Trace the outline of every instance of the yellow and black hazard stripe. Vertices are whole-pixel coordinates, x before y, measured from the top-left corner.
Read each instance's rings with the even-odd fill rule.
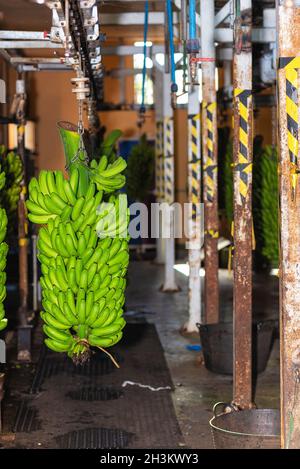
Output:
[[[189,185],[190,197],[192,205],[192,220],[195,221],[197,216],[197,205],[200,201],[201,172],[200,171],[201,146],[200,139],[200,114],[188,115],[189,119]]]
[[[214,201],[216,181],[217,167],[214,160],[214,142],[215,138],[214,133],[214,120],[216,109],[216,102],[210,103],[205,103],[204,101],[203,105],[206,110],[206,122],[207,138],[206,143],[207,147],[206,160],[203,167],[205,184],[206,196],[207,201],[211,203]]]
[[[164,178],[164,185],[165,201],[170,204],[174,202],[174,165],[173,142],[173,121],[171,117],[164,118],[164,127],[165,149],[164,154],[165,158],[164,173],[165,171]]]
[[[249,134],[250,128],[249,124],[250,112],[250,108],[252,96],[252,90],[237,89],[234,90],[234,96],[237,101],[236,104],[238,108],[239,118],[239,145],[238,162],[234,166],[239,176],[239,187],[240,203],[243,204],[246,199],[250,182],[250,175],[252,171],[252,162],[249,161],[249,144],[252,138]]]
[[[218,230],[210,229],[209,230],[205,230],[204,234],[209,237],[215,239],[219,238],[219,232]]]
[[[298,70],[300,67],[300,57],[283,57],[279,59],[279,69],[285,69],[286,85],[286,104],[287,126],[287,139],[290,163],[290,176],[292,195],[293,200],[295,197],[297,181],[299,172],[298,165],[299,139],[299,126],[298,122],[299,116],[299,97],[298,74]]]
[[[163,199],[164,195],[164,175],[163,152],[163,121],[156,121],[156,137],[155,141],[156,145],[155,147],[156,159],[156,195],[158,200]]]

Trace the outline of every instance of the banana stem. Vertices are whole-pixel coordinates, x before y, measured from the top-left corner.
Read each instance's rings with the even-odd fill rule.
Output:
[[[119,365],[113,356],[105,349],[99,346],[96,347],[98,348],[106,354],[107,354],[117,368],[119,369],[120,367]]]
[[[77,168],[79,173],[79,187],[78,185],[79,195],[83,195],[87,192],[89,185],[89,175],[86,167],[85,166],[85,156],[82,151],[78,155],[78,159],[73,161],[74,157],[78,152],[80,137],[77,131],[77,126],[68,122],[62,121],[57,124],[64,148],[65,157],[66,161],[66,167],[70,175],[72,168]]]

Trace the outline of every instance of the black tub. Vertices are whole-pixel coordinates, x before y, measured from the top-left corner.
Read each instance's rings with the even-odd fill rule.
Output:
[[[229,375],[233,374],[233,324],[229,323],[223,323],[204,325],[198,325],[203,353],[205,365],[208,370],[216,373]],[[252,358],[253,362],[253,370],[254,374],[260,373],[265,370],[269,357],[272,346],[276,322],[269,319],[269,321],[259,322],[253,324],[253,339],[252,346],[253,354]]]
[[[214,417],[209,421],[212,432],[213,442],[215,449],[280,449],[280,414],[279,410],[273,409],[255,409],[239,411],[234,411],[227,413],[222,412],[219,416],[216,412],[216,407],[224,403],[217,403],[214,409]]]

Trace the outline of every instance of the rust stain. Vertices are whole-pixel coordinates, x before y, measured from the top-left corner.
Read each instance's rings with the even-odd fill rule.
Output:
[[[279,104],[279,130],[280,164],[279,178],[280,188],[280,235],[281,241],[280,264],[280,309],[281,363],[281,414],[282,448],[300,448],[299,436],[300,432],[299,378],[300,374],[300,236],[299,225],[300,203],[299,183],[296,192],[296,198],[292,201],[290,186],[290,167],[287,128],[286,103],[286,78],[284,69],[279,69],[278,74]],[[294,3],[286,0],[277,9],[278,57],[294,57],[299,56],[300,44],[300,8],[295,8]]]

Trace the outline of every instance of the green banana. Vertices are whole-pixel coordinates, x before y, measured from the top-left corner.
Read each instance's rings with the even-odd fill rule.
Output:
[[[72,344],[72,340],[71,340],[68,342],[61,342],[48,338],[44,341],[48,348],[56,352],[68,352],[71,348]]]
[[[88,174],[94,181],[83,188],[81,171],[72,162],[69,180],[65,179],[61,171],[41,171],[38,180],[33,179],[29,186],[29,200],[27,204],[30,218],[35,222],[47,225],[40,230],[38,245],[42,273],[41,282],[43,293],[43,309],[41,316],[44,322],[43,330],[48,337],[45,342],[51,350],[66,352],[77,363],[87,360],[90,346],[110,346],[120,340],[125,322],[122,318],[125,282],[120,277],[125,274],[129,256],[127,247],[128,239],[109,237],[104,232],[112,235],[113,231],[127,230],[128,216],[118,217],[124,195],[116,195],[116,190],[123,186],[125,178],[122,173],[127,165],[122,158],[109,159],[104,155],[98,164],[92,161]],[[5,278],[1,273],[2,261],[0,252],[0,287]],[[4,315],[0,304],[0,326]],[[6,295],[4,287],[0,294]],[[0,239],[2,226],[0,221]]]

